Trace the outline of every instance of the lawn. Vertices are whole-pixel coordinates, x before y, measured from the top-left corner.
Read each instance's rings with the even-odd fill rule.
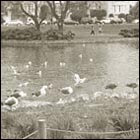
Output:
[[[70,30],[75,33],[76,36],[74,40],[77,41],[90,41],[101,40],[105,41],[109,39],[116,38],[123,38],[122,36],[118,35],[121,29],[128,29],[139,28],[139,24],[108,24],[102,25],[102,27],[103,33],[99,34],[98,31],[99,25],[95,24],[95,25],[92,26],[94,26],[95,30],[95,35],[93,36],[90,35],[91,30],[91,26],[93,25],[68,25],[64,25],[64,30],[68,31],[69,30]],[[2,30],[6,30],[10,28],[19,28],[21,29],[30,27],[32,26],[24,26],[18,27],[12,26],[10,27],[2,26]],[[41,27],[41,31],[44,32],[50,29],[51,27],[51,25],[44,25]],[[56,25],[52,25],[52,27],[57,29],[57,26]]]

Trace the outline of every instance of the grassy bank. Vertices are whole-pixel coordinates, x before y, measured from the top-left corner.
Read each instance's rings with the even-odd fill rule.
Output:
[[[39,41],[20,41],[12,40],[12,44],[16,46],[28,46],[26,45],[36,46],[46,44],[53,44],[60,43],[58,44],[67,43],[79,43],[83,42],[87,43],[102,42],[117,42],[122,41],[120,42],[129,41],[135,41],[140,39],[136,38],[125,38],[119,35],[120,30],[124,29],[128,29],[139,28],[139,25],[137,24],[124,24],[120,25],[104,24],[106,25],[102,25],[103,33],[99,34],[98,31],[98,25],[94,25],[95,27],[95,35],[93,36],[90,35],[91,25],[87,25],[69,26],[64,26],[64,30],[70,30],[75,33],[76,36],[74,40],[69,41],[65,40],[55,41],[45,41],[47,40]],[[11,28],[18,28],[22,29],[24,28],[28,28],[31,26],[15,27],[4,27],[6,26],[2,27],[2,31]],[[41,28],[41,31],[44,32],[50,29],[51,27],[50,25],[46,25]],[[2,46],[6,46],[11,44],[11,40],[7,41],[2,40]],[[52,25],[54,26],[52,27],[57,29],[57,26]]]
[[[31,133],[37,129],[37,121],[40,117],[46,119],[47,127],[50,128],[54,128],[62,130],[78,131],[91,132],[111,132],[124,131],[134,129],[139,129],[139,99],[129,100],[119,100],[117,99],[105,100],[101,98],[99,100],[88,102],[81,101],[63,105],[47,106],[43,106],[24,108],[20,108],[12,112],[2,112],[1,120],[2,124],[1,125],[1,129],[2,139],[15,138],[22,138],[27,135]],[[53,131],[48,131],[47,137],[51,139],[62,139],[66,138],[77,139],[105,139],[110,138],[117,139],[115,138],[122,139],[139,139],[139,133],[135,132],[116,135],[118,134],[105,135],[75,134],[65,133]],[[37,138],[37,134],[31,137],[33,139]]]

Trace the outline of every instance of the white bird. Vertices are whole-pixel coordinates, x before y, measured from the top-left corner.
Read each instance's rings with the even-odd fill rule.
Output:
[[[37,96],[35,97],[42,96],[46,95],[46,91],[48,88],[48,86],[44,85],[46,86],[42,86],[40,90],[38,92],[32,93],[32,96]]]
[[[5,100],[4,105],[6,105],[10,107],[11,109],[12,111],[13,109],[13,107],[17,107],[18,103],[18,99],[14,97],[7,97],[9,98]]]
[[[38,77],[42,77],[42,71],[38,71],[37,74],[40,76]]]
[[[60,62],[59,66],[60,64],[60,67],[65,67],[66,63],[62,62]]]
[[[95,100],[99,97],[103,96],[104,95],[103,92],[99,91],[98,91],[94,93],[92,99]]]
[[[15,76],[20,75],[19,71],[18,73],[17,70],[13,69],[13,73]]]
[[[81,54],[79,56],[82,60],[83,55]]]
[[[71,87],[65,87],[58,90],[60,91],[64,94],[72,94],[73,92],[73,88]]]
[[[26,83],[21,83],[17,86],[21,87],[26,86],[30,83],[28,82],[24,82]]]
[[[78,86],[76,85],[84,83],[87,79],[88,78],[82,78],[82,80],[78,74],[74,74],[74,79],[76,83],[73,85]]]
[[[48,89],[48,86],[44,85],[46,86],[42,86],[42,88],[40,90],[41,95],[46,95],[46,89]]]
[[[32,65],[32,62],[30,61],[27,63],[30,65]]]
[[[81,94],[77,96],[78,100],[81,99],[84,101],[89,101],[90,99],[88,94]]]
[[[91,58],[88,60],[91,62],[93,62],[93,59]]]
[[[30,65],[25,65],[25,69],[26,67],[28,70],[29,66]]]
[[[63,98],[60,98],[58,102],[55,103],[58,104],[63,104],[63,105],[67,102],[61,99]]]
[[[46,60],[44,63],[45,68],[47,68],[47,66],[48,62]]]
[[[82,46],[85,47],[86,46],[84,42]]]
[[[120,97],[120,95],[116,93],[113,93],[111,96],[111,98],[114,98],[119,99]]]
[[[12,70],[16,70],[16,67],[11,65],[12,66],[10,66]]]

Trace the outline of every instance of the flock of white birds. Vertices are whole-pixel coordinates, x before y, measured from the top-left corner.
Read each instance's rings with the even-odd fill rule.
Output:
[[[9,106],[11,110],[17,109],[16,108],[19,102],[20,98],[23,98],[27,96],[27,94],[21,90],[13,90],[15,91],[10,91],[10,94],[8,95],[6,100],[2,102],[1,100],[1,105],[5,105]],[[76,82],[72,85],[74,86],[70,86],[58,89],[61,93],[66,94],[70,94],[74,93],[74,88],[81,84],[82,84],[88,79],[86,78],[81,78],[80,75],[71,71],[70,71],[72,75],[73,79]],[[53,84],[51,83],[48,85],[46,85],[42,86],[40,90],[34,93],[32,93],[32,97],[36,97],[45,96],[49,90],[53,88]],[[13,71],[13,75],[15,76],[19,76],[21,73],[16,69],[18,68],[14,66],[10,66],[11,70]],[[104,95],[103,92],[97,92],[95,93],[94,94],[94,99],[95,99],[100,96],[104,96],[105,95],[107,97],[105,93]],[[83,95],[85,94],[77,96],[79,99],[79,97],[86,101],[90,99],[88,95]],[[17,86],[20,88],[25,86],[26,88],[30,83],[28,81],[24,83],[21,83]],[[29,60],[28,64],[24,65],[25,70],[26,69],[30,69],[28,68],[32,67],[32,62],[30,61]],[[58,102],[55,104],[63,104],[67,102],[69,101],[67,100],[63,101],[61,97]],[[46,68],[48,67],[48,62],[46,61],[42,64],[40,64]],[[66,63],[62,62],[60,62],[59,65],[61,67],[66,67]],[[42,76],[42,72],[41,70],[36,73],[39,77],[40,79]],[[118,98],[121,96],[115,93],[110,96],[117,98]],[[77,56],[81,59],[84,57],[82,56],[84,55],[80,54]],[[73,102],[77,99],[75,98],[71,98],[70,101]],[[91,58],[88,60],[91,62],[93,62],[93,59]],[[85,44],[83,44],[83,47],[85,47]],[[117,87],[116,85],[115,89]],[[109,88],[112,89],[112,87]],[[109,86],[111,86],[110,84]]]

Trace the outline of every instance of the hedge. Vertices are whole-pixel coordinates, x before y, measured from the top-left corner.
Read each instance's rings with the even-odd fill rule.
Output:
[[[69,40],[73,39],[75,36],[75,34],[70,31],[62,33],[61,34],[58,30],[52,29],[51,29],[43,33],[40,32],[35,29],[36,28],[30,27],[32,28],[21,29],[23,30],[19,29],[9,29],[5,31],[2,31],[1,36],[2,39],[7,40],[41,40],[42,38],[48,40],[65,40],[63,39]]]

